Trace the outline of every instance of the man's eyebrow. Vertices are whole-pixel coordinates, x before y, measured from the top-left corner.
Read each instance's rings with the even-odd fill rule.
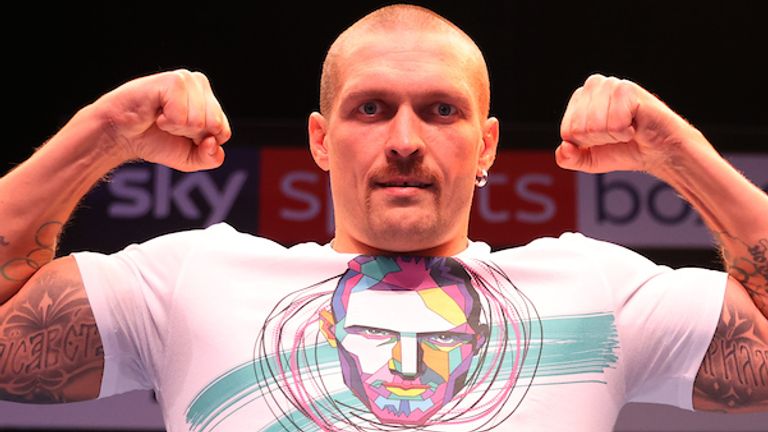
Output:
[[[432,90],[424,93],[421,97],[422,97],[428,100],[438,101],[442,101],[460,106],[461,107],[470,107],[470,100],[468,96],[461,92],[451,92],[440,90]]]
[[[379,99],[385,99],[392,96],[392,93],[388,91],[380,89],[362,89],[360,90],[356,90],[349,92],[342,97],[343,101],[370,100]]]
[[[450,91],[436,89],[432,90],[427,90],[417,93],[415,100],[426,100],[432,102],[444,102],[454,104],[463,107],[467,107],[471,106],[469,97],[461,92],[457,91]],[[390,91],[382,89],[371,88],[367,89],[353,90],[349,92],[342,97],[343,102],[351,101],[374,100],[387,100],[397,96],[396,94]]]
[[[362,324],[355,324],[347,326],[343,328],[348,329],[372,329],[376,330],[392,332],[396,332],[396,330],[393,330],[386,328],[375,326],[370,326]]]

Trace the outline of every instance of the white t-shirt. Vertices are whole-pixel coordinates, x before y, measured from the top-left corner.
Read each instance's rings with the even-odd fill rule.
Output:
[[[626,248],[571,233],[492,253],[487,244],[474,242],[454,258],[368,257],[334,252],[329,245],[307,243],[288,248],[220,224],[209,228],[165,235],[111,255],[91,253],[75,254],[104,345],[105,363],[101,397],[138,389],[155,389],[168,431],[417,430],[611,431],[621,407],[629,402],[654,402],[692,409],[692,384],[720,316],[726,280],[725,273],[701,269],[673,269],[657,265]]]

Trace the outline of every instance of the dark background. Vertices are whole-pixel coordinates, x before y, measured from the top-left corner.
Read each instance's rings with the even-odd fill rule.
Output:
[[[104,2],[90,8],[66,2],[51,5],[28,2],[3,13],[5,96],[5,130],[11,132],[4,146],[2,164],[5,170],[21,160],[59,128],[79,108],[126,80],[149,73],[183,67],[207,73],[236,131],[241,121],[304,122],[308,113],[317,108],[320,64],[326,49],[338,32],[379,5],[390,3],[358,1],[310,3],[274,2],[207,3],[192,9],[191,3]],[[504,127],[535,125],[549,128],[556,146],[558,122],[571,92],[593,71],[632,79],[658,95],[708,135],[765,135],[768,124],[765,14],[759,1],[702,2],[698,1],[586,2],[525,1],[420,1],[466,29],[486,54],[492,78],[492,114],[500,118]],[[763,141],[729,139],[715,143],[722,150],[766,150]],[[502,142],[503,146],[532,146],[528,143]],[[749,147],[760,142],[762,149]]]

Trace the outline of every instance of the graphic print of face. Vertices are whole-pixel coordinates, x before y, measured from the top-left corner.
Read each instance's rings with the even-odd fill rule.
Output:
[[[463,388],[474,356],[487,340],[487,326],[479,323],[480,307],[477,294],[470,281],[470,277],[458,262],[450,258],[359,256],[352,261],[333,294],[331,309],[321,312],[322,331],[331,344],[337,347],[345,383],[382,423],[418,425],[424,424]]]

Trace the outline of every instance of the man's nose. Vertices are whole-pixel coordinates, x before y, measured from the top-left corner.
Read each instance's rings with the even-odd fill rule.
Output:
[[[390,370],[407,378],[412,378],[417,376],[419,372],[419,350],[417,333],[401,333],[398,341],[393,348],[392,359],[390,362]]]
[[[413,157],[419,155],[423,152],[424,143],[421,136],[421,120],[411,107],[407,106],[403,106],[398,109],[396,115],[391,119],[389,134],[386,147],[387,157],[397,159]]]

